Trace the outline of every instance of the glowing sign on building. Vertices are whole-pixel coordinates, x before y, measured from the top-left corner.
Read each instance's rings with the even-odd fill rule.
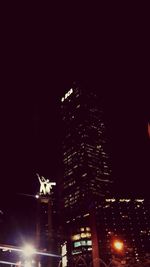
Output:
[[[73,242],[74,241],[86,238],[90,238],[91,237],[91,233],[87,232],[82,232],[84,233],[73,235],[72,238]]]
[[[82,246],[92,246],[92,241],[90,240],[81,240],[83,241],[78,241],[74,242],[74,247],[76,248]]]
[[[73,93],[73,89],[71,88],[65,95],[65,96],[61,98],[62,103],[65,99],[66,99]]]

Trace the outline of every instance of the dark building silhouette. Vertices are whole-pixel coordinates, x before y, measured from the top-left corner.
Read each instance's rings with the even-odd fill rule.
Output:
[[[112,182],[111,167],[109,153],[109,142],[106,129],[102,103],[95,93],[88,89],[74,86],[61,98],[61,107],[63,126],[62,136],[63,142],[63,168],[64,174],[61,181],[62,201],[62,207],[64,226],[64,239],[67,243],[68,257],[68,261],[62,266],[74,266],[77,262],[82,265],[85,259],[87,264],[93,263],[94,266],[99,266],[99,262],[94,260],[99,257],[108,263],[113,259],[124,260],[130,263],[142,260],[145,254],[150,252],[149,248],[150,240],[150,204],[147,200],[139,198],[135,199],[127,198],[112,198],[111,186]],[[124,246],[123,253],[119,253],[113,246],[114,240],[120,240]]]
[[[64,174],[62,182],[62,192],[64,216],[64,228],[66,231],[66,235],[69,239],[68,243],[70,246],[70,253],[75,259],[77,255],[82,255],[88,262],[92,260],[91,253],[95,253],[94,258],[98,257],[99,251],[96,251],[97,247],[97,239],[95,219],[95,207],[100,204],[103,197],[109,195],[109,190],[111,183],[111,170],[108,153],[108,143],[103,114],[102,105],[94,92],[93,92],[88,89],[74,86],[61,98],[61,108],[63,124],[63,166]]]

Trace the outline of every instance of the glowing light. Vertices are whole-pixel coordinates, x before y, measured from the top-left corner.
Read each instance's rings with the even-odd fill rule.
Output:
[[[19,247],[7,245],[0,245],[0,249],[4,250],[7,251],[5,250],[12,252],[24,253],[24,249],[23,249]],[[38,251],[34,250],[34,254],[46,256],[53,257],[61,258],[61,256],[56,254],[53,254],[48,252]]]
[[[24,249],[23,250],[23,254],[27,257],[29,257],[35,253],[35,250],[33,246],[31,245],[25,245]]]
[[[62,267],[66,267],[67,265],[68,260],[67,257],[67,243],[66,242],[62,245],[61,249],[62,261]]]
[[[86,233],[81,233],[81,238],[86,238]]]
[[[86,233],[86,237],[88,238],[91,237],[91,233]]]
[[[89,216],[89,213],[85,214],[82,216],[85,217]]]
[[[61,98],[61,102],[62,102],[66,99],[73,93],[73,89],[71,88],[65,95],[65,96]]]
[[[88,246],[92,246],[92,241],[90,240],[84,240],[80,241],[74,242],[74,247],[77,248],[75,247]]]
[[[39,197],[39,195],[34,195],[36,196],[34,197],[38,199]]]
[[[64,245],[63,244],[61,251],[62,249],[61,253],[62,257],[66,255],[67,253],[67,246],[65,242]]]
[[[137,199],[134,201],[141,203],[145,202],[144,201],[144,199]]]
[[[111,199],[106,199],[106,202],[113,202],[117,201],[113,198]]]
[[[82,232],[81,234],[77,234],[72,236],[72,240],[75,241],[85,238],[90,238],[91,237],[91,233],[89,232]]]
[[[26,261],[24,265],[24,267],[32,267],[32,265],[30,261]]]
[[[80,236],[81,238],[80,234],[79,234],[72,236],[72,239],[73,241],[80,240]]]
[[[113,247],[118,251],[122,251],[124,247],[124,246],[123,242],[119,240],[115,240],[113,243]]]
[[[119,202],[130,202],[132,200],[130,199],[119,199]]]
[[[62,266],[65,267],[67,266],[67,256],[64,256],[62,259]]]

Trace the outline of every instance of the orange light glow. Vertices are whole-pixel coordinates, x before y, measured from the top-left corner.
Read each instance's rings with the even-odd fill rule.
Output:
[[[124,247],[124,245],[122,241],[116,240],[113,242],[113,247],[118,251],[122,251]]]

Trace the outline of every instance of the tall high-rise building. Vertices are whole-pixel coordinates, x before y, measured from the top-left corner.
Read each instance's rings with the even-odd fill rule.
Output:
[[[75,255],[80,254],[85,257],[88,255],[90,261],[92,247],[92,243],[94,240],[91,236],[96,229],[92,231],[91,230],[94,224],[94,217],[90,216],[91,210],[94,215],[94,209],[101,200],[101,198],[108,195],[111,182],[111,171],[108,153],[107,152],[107,139],[102,107],[95,93],[89,90],[75,86],[68,91],[61,99],[61,106],[63,125],[63,162],[64,174],[62,182],[62,193],[64,213],[64,217],[65,229],[67,229],[67,235],[72,240],[71,245],[71,254]],[[76,235],[80,235],[81,237],[80,243],[76,241]]]

